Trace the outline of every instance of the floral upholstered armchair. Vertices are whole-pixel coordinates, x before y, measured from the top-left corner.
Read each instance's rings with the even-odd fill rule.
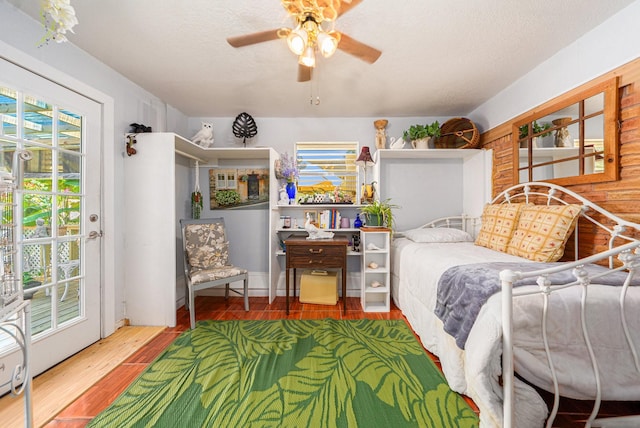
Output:
[[[183,241],[184,269],[186,285],[185,304],[190,314],[190,327],[195,329],[195,295],[196,291],[218,286],[225,285],[225,298],[229,297],[229,290],[245,297],[244,298],[245,311],[249,311],[248,290],[248,274],[247,270],[229,264],[229,243],[226,237],[224,218],[215,218],[213,219],[180,220]],[[230,287],[230,282],[243,281],[243,293]]]

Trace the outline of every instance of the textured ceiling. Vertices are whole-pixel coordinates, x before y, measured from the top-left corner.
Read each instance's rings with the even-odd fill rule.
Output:
[[[306,117],[445,116],[464,115],[516,80],[533,67],[568,45],[634,0],[540,0],[536,1],[508,0],[366,0],[337,20],[336,29],[383,52],[377,63],[368,64],[339,50],[332,58],[320,60],[311,82],[297,83],[297,61],[282,39],[234,49],[226,41],[227,37],[290,26],[291,22],[278,0],[71,0],[79,20],[70,41],[188,116],[233,117],[240,111],[249,111],[255,117]],[[9,0],[38,20],[37,1]]]

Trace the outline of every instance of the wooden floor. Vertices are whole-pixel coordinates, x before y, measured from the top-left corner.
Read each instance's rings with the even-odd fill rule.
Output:
[[[94,417],[111,403],[180,333],[188,328],[189,322],[188,313],[181,307],[177,314],[177,327],[165,329],[98,381],[78,398],[70,401],[70,405],[58,413],[52,413],[48,419],[47,428],[82,428]],[[270,305],[267,298],[250,298],[251,311],[245,312],[243,308],[243,300],[239,298],[230,298],[227,302],[221,297],[198,297],[196,301],[197,320],[208,319],[228,320],[239,319],[318,319],[328,317],[338,319],[358,319],[362,318],[381,319],[405,319],[400,311],[392,305],[392,310],[388,313],[365,313],[361,311],[359,298],[347,298],[347,314],[343,313],[341,305],[333,306],[302,304],[296,300],[292,303],[289,317],[284,312],[284,298],[278,298]],[[563,400],[555,426],[562,427],[583,426],[591,410],[590,403],[574,400]],[[609,402],[602,405],[600,414],[608,416],[629,414],[635,412],[640,414],[640,403],[627,403]],[[36,401],[36,407],[45,406],[46,398]],[[469,398],[465,398],[477,413],[477,408]],[[436,363],[438,359],[429,354]]]
[[[85,349],[36,377],[33,382],[32,394],[34,426],[43,426],[57,414],[78,398],[86,391],[122,364],[132,355],[143,347],[155,336],[164,331],[164,327],[123,327],[110,336]],[[16,398],[8,394],[0,399],[0,427],[24,427],[23,402],[22,396]]]

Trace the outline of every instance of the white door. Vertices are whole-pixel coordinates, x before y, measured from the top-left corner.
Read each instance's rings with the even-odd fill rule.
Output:
[[[21,269],[26,298],[31,298],[32,316],[32,375],[36,375],[100,339],[101,229],[101,106],[96,102],[0,58],[0,169],[11,169],[11,157],[16,148],[29,149],[33,158],[24,164],[24,183],[16,198],[15,218],[19,225],[17,269]],[[6,337],[0,337],[0,358],[5,361],[17,360],[17,350]]]

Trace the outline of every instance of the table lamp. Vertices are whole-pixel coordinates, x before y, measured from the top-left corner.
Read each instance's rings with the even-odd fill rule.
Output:
[[[356,165],[363,167],[364,175],[364,179],[362,187],[361,196],[361,203],[372,202],[373,200],[373,185],[367,185],[366,174],[366,167],[375,163],[371,155],[370,150],[368,146],[364,146],[361,148],[361,152],[359,156],[355,161]]]

